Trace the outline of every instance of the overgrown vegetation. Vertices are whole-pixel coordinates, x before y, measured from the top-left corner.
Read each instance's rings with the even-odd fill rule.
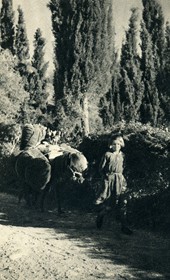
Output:
[[[92,135],[91,138],[86,138],[79,147],[84,153],[92,166],[92,171],[93,177],[91,185],[94,192],[96,192],[101,180],[98,167],[101,157],[108,147],[108,140],[110,136],[115,133],[120,132],[124,135],[125,143],[125,147],[123,151],[125,155],[125,168],[124,173],[127,180],[130,200],[129,207],[131,222],[144,226],[158,227],[160,225],[168,228],[169,224],[169,203],[168,203],[170,195],[169,190],[170,175],[169,171],[170,159],[170,132],[166,131],[166,129],[154,128],[149,125],[143,125],[140,123],[135,123],[131,122],[128,126],[126,123],[117,124],[111,132],[96,136]]]
[[[0,103],[0,162],[1,190],[15,190],[12,156],[12,151],[17,150],[21,127],[25,122],[40,123],[62,132],[62,141],[82,150],[89,161],[93,177],[92,183],[88,189],[88,194],[85,200],[84,204],[91,202],[100,180],[98,172],[98,165],[102,155],[107,148],[107,142],[110,134],[120,130],[123,134],[126,144],[124,150],[126,157],[125,175],[127,179],[131,198],[130,207],[132,211],[133,220],[145,225],[149,223],[153,225],[167,220],[169,208],[169,160],[170,137],[169,127],[170,117],[170,92],[169,88],[170,72],[170,24],[165,22],[161,6],[156,0],[143,0],[143,9],[141,25],[138,21],[138,12],[136,8],[132,9],[121,50],[119,59],[115,45],[113,10],[114,8],[113,1],[67,0],[62,1],[50,0],[48,6],[51,12],[52,28],[55,43],[54,50],[55,69],[53,78],[48,77],[48,63],[44,59],[46,41],[40,29],[35,30],[33,45],[34,49],[32,58],[29,52],[30,47],[26,29],[26,24],[22,7],[18,7],[18,18],[15,25],[12,0],[3,0],[0,15],[0,92],[1,96]],[[52,87],[54,86],[54,98],[49,107],[49,95],[53,97]],[[138,42],[140,38],[140,46]]]

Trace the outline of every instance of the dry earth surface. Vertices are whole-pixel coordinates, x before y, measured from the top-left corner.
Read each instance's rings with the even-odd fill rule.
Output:
[[[121,233],[118,224],[105,221],[102,231],[95,228],[95,213],[91,213],[76,211],[69,211],[64,214],[59,216],[54,209],[41,214],[38,210],[33,210],[27,209],[24,205],[24,201],[19,207],[17,204],[17,197],[5,194],[0,194],[0,264],[0,279],[14,280],[63,280],[67,279],[72,280],[93,280],[97,279],[118,280],[141,279],[147,280],[152,279],[170,279],[170,254],[169,250],[170,246],[170,241],[168,236],[150,233],[145,231],[135,230],[133,236],[126,236]]]

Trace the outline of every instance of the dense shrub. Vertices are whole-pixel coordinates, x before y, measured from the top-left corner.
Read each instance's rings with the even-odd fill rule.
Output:
[[[164,193],[169,191],[170,174],[169,170],[170,162],[170,157],[169,153],[170,145],[170,133],[167,128],[154,128],[149,125],[143,125],[139,123],[131,123],[127,125],[126,123],[119,125],[115,126],[112,132],[99,135],[94,135],[89,138],[84,139],[79,148],[85,155],[88,159],[92,168],[93,178],[92,183],[92,187],[96,192],[99,185],[100,187],[100,176],[98,170],[98,166],[102,155],[107,149],[108,141],[111,135],[120,131],[123,135],[125,140],[125,146],[123,150],[126,160],[124,173],[128,183],[129,195],[131,199],[129,205],[129,209],[131,209],[131,219],[139,223],[139,215],[141,219],[140,224],[148,224],[148,219],[150,224],[154,225],[156,220],[158,220],[163,210],[164,214],[168,215],[169,204],[168,199],[165,199]],[[155,211],[155,209],[159,209],[159,211]]]
[[[16,191],[15,187],[16,187],[15,183],[16,183],[15,177],[14,166],[15,154],[17,154],[19,147],[19,141],[21,130],[20,131],[20,126],[15,124],[8,124],[0,123],[0,176],[1,180],[0,185],[0,191],[12,192]]]

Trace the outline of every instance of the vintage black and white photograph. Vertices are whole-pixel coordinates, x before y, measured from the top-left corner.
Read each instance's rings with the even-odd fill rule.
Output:
[[[170,280],[170,114],[170,0],[0,0],[0,280],[166,280]]]

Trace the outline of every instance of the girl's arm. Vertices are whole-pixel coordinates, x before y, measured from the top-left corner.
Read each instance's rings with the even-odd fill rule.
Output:
[[[102,158],[100,163],[99,166],[99,170],[100,174],[105,176],[106,175],[105,172],[105,168],[107,161],[107,154],[105,154]]]

